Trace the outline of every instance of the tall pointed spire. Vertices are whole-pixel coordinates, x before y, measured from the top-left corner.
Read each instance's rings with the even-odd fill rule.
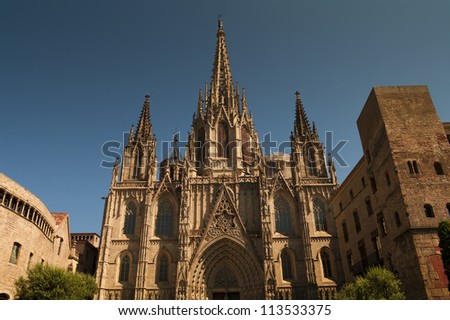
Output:
[[[203,100],[202,89],[199,89],[198,101],[197,114],[197,118],[202,118],[203,116]]]
[[[294,129],[294,134],[298,137],[300,138],[305,137],[311,137],[312,135],[311,127],[304,108],[300,95],[301,94],[297,91],[295,92],[296,98],[296,111]]]
[[[150,110],[149,97],[148,93],[145,97],[145,99],[144,104],[142,109],[140,119],[137,127],[136,134],[136,140],[139,140],[144,143],[150,140],[151,140],[152,134],[152,126],[150,120]]]
[[[211,104],[216,105],[223,103],[226,105],[231,102],[234,96],[233,91],[232,79],[231,72],[227,50],[225,39],[225,33],[223,27],[223,21],[219,17],[218,24],[217,41],[215,54],[215,58],[213,68],[213,72],[211,84]]]

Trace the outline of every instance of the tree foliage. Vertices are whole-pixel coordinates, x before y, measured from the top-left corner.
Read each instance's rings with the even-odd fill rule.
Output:
[[[439,240],[439,246],[441,249],[441,255],[446,275],[449,283],[448,286],[449,291],[450,289],[450,221],[446,220],[439,222],[438,232]]]
[[[42,264],[38,264],[28,271],[27,278],[21,277],[15,282],[16,290],[16,299],[23,300],[87,300],[92,299],[97,290],[97,286],[93,277],[89,275],[81,273],[72,273],[60,268]]]
[[[406,298],[400,287],[400,282],[391,271],[379,266],[375,266],[369,268],[365,276],[357,276],[354,283],[347,283],[337,294],[337,299],[342,300],[401,300]]]

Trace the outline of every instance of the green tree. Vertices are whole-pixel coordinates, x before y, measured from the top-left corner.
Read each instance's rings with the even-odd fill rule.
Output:
[[[337,299],[342,300],[401,300],[406,298],[400,287],[400,282],[391,271],[379,266],[375,266],[369,268],[365,276],[357,276],[354,283],[347,283],[337,294]]]
[[[449,283],[448,286],[449,291],[450,289],[450,221],[446,220],[439,222],[438,230],[439,242],[439,246],[441,249],[441,255],[446,275]]]
[[[72,273],[60,268],[42,264],[38,264],[28,271],[27,278],[21,277],[15,282],[16,290],[16,299],[23,300],[87,300],[92,299],[97,290],[97,286],[93,277],[82,273]]]

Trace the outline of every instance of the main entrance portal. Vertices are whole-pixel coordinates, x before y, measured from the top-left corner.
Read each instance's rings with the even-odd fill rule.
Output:
[[[240,300],[240,294],[239,290],[240,286],[238,281],[236,277],[232,271],[226,266],[219,269],[215,276],[215,280],[213,284],[212,295],[212,300]]]

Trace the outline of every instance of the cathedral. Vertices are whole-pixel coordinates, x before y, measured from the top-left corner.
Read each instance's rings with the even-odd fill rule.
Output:
[[[98,299],[332,299],[343,278],[333,214],[330,209],[329,200],[338,187],[332,158],[326,156],[315,125],[309,123],[299,92],[295,93],[290,154],[263,155],[253,120],[248,108],[245,93],[233,83],[222,21],[219,19],[211,82],[200,94],[184,154],[175,145],[169,157],[158,163],[155,137],[150,119],[150,97],[146,95],[137,126],[132,128],[121,160],[114,166],[110,188],[105,203],[101,241],[96,275],[99,286]]]

